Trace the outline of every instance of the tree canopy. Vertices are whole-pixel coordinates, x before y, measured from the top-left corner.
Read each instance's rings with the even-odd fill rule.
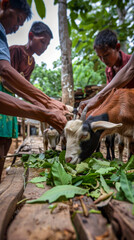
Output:
[[[30,80],[31,83],[42,91],[46,94],[51,97],[57,98],[61,97],[61,72],[59,68],[53,70],[47,69],[47,65],[44,63],[42,63],[41,66],[40,66],[36,64],[34,71],[32,73]]]

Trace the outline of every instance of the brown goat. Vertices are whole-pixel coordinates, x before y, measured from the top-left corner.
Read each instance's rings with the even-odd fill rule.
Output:
[[[89,117],[89,113],[85,114],[87,119],[85,121],[79,120],[74,120],[68,121],[65,127],[65,134],[67,142],[66,151],[66,161],[73,163],[77,163],[85,159],[91,155],[97,147],[100,139],[105,136],[110,135],[108,134],[118,133],[123,136],[128,137],[131,143],[130,146],[133,146],[132,142],[134,137],[134,89],[117,89],[119,90],[114,89],[100,106],[92,112]],[[131,153],[134,153],[133,149],[131,149]]]

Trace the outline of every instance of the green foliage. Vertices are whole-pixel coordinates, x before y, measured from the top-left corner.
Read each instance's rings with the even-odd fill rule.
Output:
[[[92,61],[86,60],[88,59],[83,59],[83,61],[80,61],[80,59],[77,59],[73,64],[73,71],[74,85],[74,89],[81,87],[84,91],[84,87],[87,85],[105,84],[106,82],[105,72],[105,68],[104,64],[99,61],[97,57],[96,58],[92,58]],[[36,64],[31,76],[30,81],[33,85],[42,91],[48,96],[56,98],[61,97],[62,94],[61,89],[61,71],[59,67],[61,64],[60,60],[53,62],[53,67],[57,69],[50,70],[47,69],[47,65],[43,63],[40,66]]]
[[[42,62],[41,66],[40,66],[36,64],[35,67],[34,71],[33,71],[31,76],[30,81],[33,85],[42,91],[47,95],[51,97],[57,98],[61,96],[61,74],[60,69],[54,70],[47,69],[47,65],[43,63]]]
[[[93,198],[97,199],[98,197],[99,199],[100,194],[100,190],[98,189],[95,190],[90,192],[89,195],[90,196]]]
[[[89,54],[95,54],[93,50],[93,44],[96,34],[100,31],[106,28],[110,28],[116,31],[120,42],[125,42],[127,47],[129,47],[132,53],[133,48],[132,43],[130,47],[130,42],[133,42],[134,38],[133,31],[134,23],[133,19],[134,13],[133,2],[132,0],[108,1],[102,0],[98,1],[94,0],[90,0],[90,2],[86,0],[80,0],[72,1],[74,0],[69,0],[67,7],[70,11],[68,18],[72,29],[71,33],[72,41],[72,45],[76,50],[78,52],[83,52],[85,58]],[[74,21],[77,22],[77,29],[74,25]]]
[[[134,204],[134,171],[132,170],[133,164],[133,159],[132,157],[127,165],[117,159],[113,161],[109,162],[108,160],[104,159],[101,153],[95,153],[89,158],[79,164],[73,165],[65,162],[65,151],[60,153],[60,155],[58,151],[47,150],[44,154],[34,154],[30,155],[27,159],[27,166],[26,163],[26,154],[22,160],[26,168],[29,164],[29,167],[48,168],[49,165],[50,170],[49,172],[47,168],[45,171],[40,173],[41,177],[40,176],[32,179],[30,182],[35,183],[37,187],[45,188],[41,182],[47,181],[45,183],[52,186],[51,191],[48,191],[44,194],[38,199],[32,201],[28,201],[28,203],[44,202],[49,201],[49,202],[65,200],[72,197],[76,194],[80,194],[79,195],[88,193],[88,196],[92,196],[96,200],[101,194],[101,190],[102,188],[106,195],[112,192],[113,194],[114,188],[117,190],[117,194],[114,193],[112,196],[119,200],[128,201]],[[126,172],[129,167],[133,172]],[[100,158],[96,160],[95,156]],[[74,188],[78,186],[81,188]]]
[[[46,15],[46,11],[45,4],[43,0],[34,0],[37,12],[39,16],[43,19]],[[32,3],[33,0],[27,0],[28,3],[31,7]]]
[[[56,161],[60,159],[58,158],[57,160],[57,156],[59,156],[60,152],[60,151],[47,150],[45,153],[37,154],[25,155],[27,154],[22,155],[21,161],[22,160],[24,164],[25,169],[26,168],[28,167],[33,168],[42,168],[46,167],[47,168],[51,168],[52,165],[54,161]],[[43,176],[45,176],[44,174]]]
[[[106,83],[105,68],[104,64],[103,64],[97,59],[93,59],[92,57],[92,61],[87,60],[89,59],[83,59],[81,62],[79,59],[74,62],[73,65],[73,70],[74,84],[74,88],[75,90],[80,87],[84,90],[84,87],[87,85],[91,85],[104,84]]]
[[[51,169],[51,174],[53,178],[54,185],[63,185],[72,184],[72,179],[71,175],[67,174],[65,170],[64,169],[62,164],[58,162],[54,162],[54,163]]]
[[[79,164],[77,164],[76,169],[77,173],[79,173],[84,172],[84,171],[89,169],[88,164],[84,162],[83,162]]]
[[[33,0],[35,1],[36,9],[39,15],[42,19],[46,16],[46,10],[45,5],[43,0]]]
[[[61,185],[59,186],[54,187],[46,192],[39,198],[34,200],[28,201],[26,202],[29,203],[42,203],[48,201],[49,201],[49,203],[55,202],[55,201],[64,196],[65,197],[67,198],[65,199],[72,198],[76,195],[83,195],[87,193],[87,190],[74,186],[70,185]]]
[[[38,183],[35,185],[39,188],[43,188],[44,189],[45,188],[43,184]]]
[[[30,180],[31,183],[35,183],[44,182],[46,181],[46,176],[42,177],[36,177]]]
[[[127,171],[128,170],[134,169],[134,155],[132,155],[128,162],[126,164],[124,169]]]
[[[95,170],[99,170],[101,168],[109,168],[110,166],[110,162],[102,160],[100,160],[93,158],[93,159],[89,161],[89,166],[90,166]]]
[[[132,186],[132,182],[131,182],[128,180],[126,175],[124,171],[123,172],[122,170],[120,179],[121,187],[121,188],[126,198],[127,199],[132,203],[134,203],[134,188]]]
[[[98,32],[106,28],[113,29],[117,34],[119,40],[121,44],[122,50],[127,51],[131,54],[134,49],[134,45],[131,43],[134,42],[134,36],[133,32],[134,26],[134,8],[133,1],[123,0],[112,0],[108,1],[104,0],[96,1],[98,0],[78,0],[74,1],[72,0],[68,0],[67,8],[69,9],[70,13],[68,17],[69,24],[71,28],[70,35],[72,42],[72,56],[78,60],[73,63],[74,81],[74,85],[75,89],[79,87],[83,88],[85,85],[100,84],[106,84],[105,67],[103,63],[100,62],[95,52],[93,46],[95,38]]]
[[[32,2],[32,0],[27,0],[28,3],[31,8]]]
[[[111,190],[107,184],[103,176],[101,175],[100,174],[100,179],[101,185],[106,193],[110,193],[111,191]]]

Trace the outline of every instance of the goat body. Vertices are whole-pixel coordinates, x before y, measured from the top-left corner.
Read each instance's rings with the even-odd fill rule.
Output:
[[[68,121],[65,127],[65,134],[67,142],[66,149],[66,161],[73,163],[77,163],[85,159],[91,155],[97,147],[100,139],[105,136],[111,134],[118,133],[123,136],[127,137],[133,141],[134,135],[134,89],[120,89],[116,90],[114,89],[100,106],[91,112],[87,113],[86,117],[87,117],[86,121],[78,120],[74,120]]]

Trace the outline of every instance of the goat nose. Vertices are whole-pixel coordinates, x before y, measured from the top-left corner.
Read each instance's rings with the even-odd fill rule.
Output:
[[[67,163],[71,162],[72,158],[73,157],[69,157],[65,159]]]
[[[55,150],[56,148],[57,147],[52,147],[52,150]]]

